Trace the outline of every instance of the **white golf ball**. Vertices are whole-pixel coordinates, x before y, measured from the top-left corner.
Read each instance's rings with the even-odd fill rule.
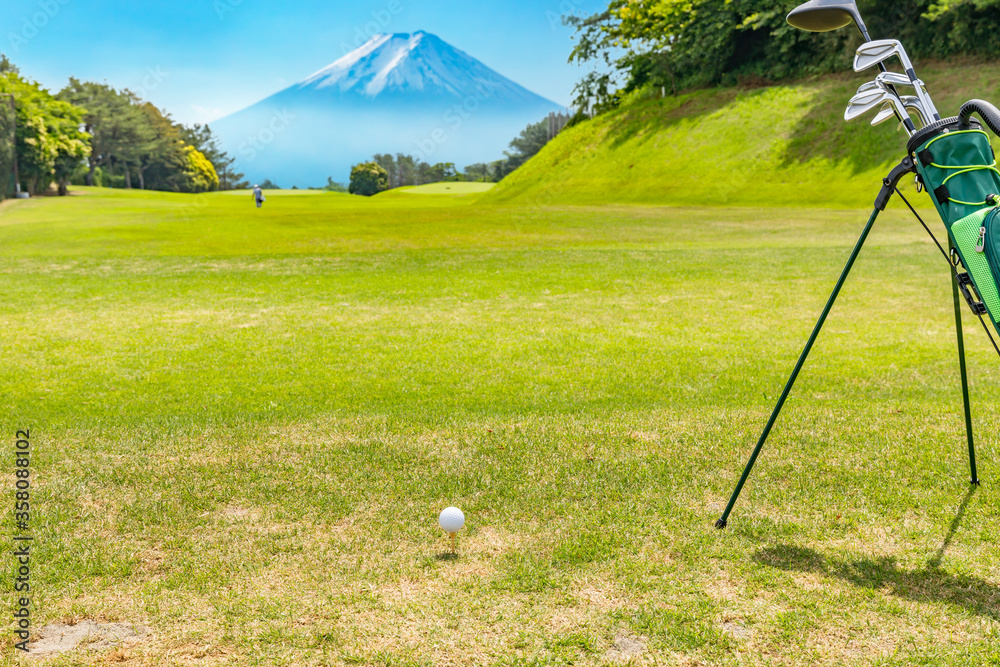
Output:
[[[449,533],[456,533],[464,527],[465,521],[465,517],[462,511],[456,507],[449,507],[441,511],[439,518],[439,524],[443,530]]]

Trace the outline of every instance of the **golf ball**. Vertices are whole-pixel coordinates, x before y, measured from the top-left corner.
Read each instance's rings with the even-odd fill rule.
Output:
[[[439,518],[439,524],[443,530],[449,533],[455,533],[462,529],[465,523],[465,517],[462,511],[456,507],[449,507],[441,511]]]

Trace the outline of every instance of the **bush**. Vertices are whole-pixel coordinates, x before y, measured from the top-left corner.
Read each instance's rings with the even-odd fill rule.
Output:
[[[350,193],[364,196],[372,196],[388,189],[389,185],[388,172],[377,163],[370,162],[357,165],[352,169],[349,191]]]

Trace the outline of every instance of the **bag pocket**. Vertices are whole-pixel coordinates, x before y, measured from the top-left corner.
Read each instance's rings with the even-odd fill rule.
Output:
[[[988,309],[992,321],[996,324],[1000,315],[1000,290],[997,286],[1000,279],[1000,221],[996,220],[998,208],[987,208],[972,214],[956,222],[950,229],[950,234],[964,266],[968,272],[981,299]]]

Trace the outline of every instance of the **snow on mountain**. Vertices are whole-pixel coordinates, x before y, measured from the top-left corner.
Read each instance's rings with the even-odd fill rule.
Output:
[[[429,162],[455,162],[457,167],[500,159],[510,140],[528,124],[561,107],[495,72],[483,63],[432,34],[421,31],[411,34],[378,34],[367,43],[309,77],[248,108],[211,124],[225,149],[237,159],[237,165],[251,180],[271,179],[288,188],[292,183],[301,187],[324,184],[328,176],[346,182],[352,165],[371,158],[375,153],[406,153]]]
[[[373,99],[385,92],[406,92],[461,97],[478,95],[484,88],[501,91],[504,96],[513,99],[530,99],[533,94],[500,75],[469,55],[449,45],[435,35],[420,31],[412,34],[378,35],[361,47],[301,82],[295,88],[320,90],[330,88],[342,93],[352,93]]]

